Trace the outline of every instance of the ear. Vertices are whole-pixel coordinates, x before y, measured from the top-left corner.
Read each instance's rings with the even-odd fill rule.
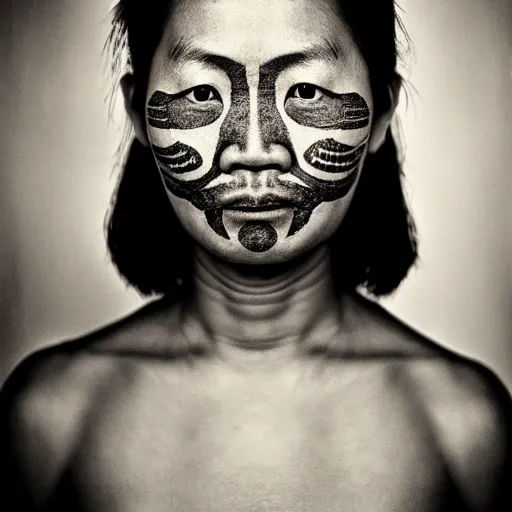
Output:
[[[374,118],[369,144],[369,153],[376,153],[385,142],[386,136],[391,124],[392,119],[398,104],[400,92],[402,84],[402,78],[397,74],[396,77],[388,88],[388,107],[383,112],[379,112]]]
[[[148,147],[149,143],[145,127],[145,116],[143,112],[139,112],[134,106],[135,78],[131,73],[127,73],[120,79],[120,84],[124,98],[125,109],[130,119],[135,132],[135,136],[143,146]]]

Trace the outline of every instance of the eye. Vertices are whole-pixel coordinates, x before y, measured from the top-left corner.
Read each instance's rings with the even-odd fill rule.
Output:
[[[291,96],[302,99],[309,100],[316,100],[320,99],[323,95],[319,88],[311,84],[307,83],[302,83],[295,86],[292,90]]]
[[[201,85],[191,90],[186,96],[188,100],[194,103],[204,103],[215,100],[220,100],[219,94],[213,87],[206,85]]]

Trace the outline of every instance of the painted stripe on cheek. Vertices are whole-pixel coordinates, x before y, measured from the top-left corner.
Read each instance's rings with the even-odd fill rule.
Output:
[[[199,168],[203,163],[201,155],[192,147],[178,141],[172,145],[166,148],[161,148],[153,145],[152,148],[163,172],[171,171],[172,173],[181,174],[193,171]]]
[[[340,143],[333,138],[329,138],[317,142],[308,148],[304,154],[304,158],[308,164],[319,170],[330,173],[336,173],[349,172],[358,166],[364,154],[365,144],[355,147]]]

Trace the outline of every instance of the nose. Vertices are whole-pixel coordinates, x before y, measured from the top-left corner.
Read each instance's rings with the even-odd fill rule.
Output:
[[[291,167],[292,161],[292,157],[290,151],[284,144],[279,142],[278,138],[269,137],[269,134],[272,130],[267,129],[268,122],[261,125],[257,115],[251,115],[247,127],[243,141],[238,141],[227,145],[220,155],[219,161],[220,171],[227,173],[239,169],[247,169],[253,171],[269,169],[275,169],[285,172]]]

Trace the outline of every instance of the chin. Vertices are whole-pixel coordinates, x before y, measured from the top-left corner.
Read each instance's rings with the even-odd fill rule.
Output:
[[[234,264],[249,265],[256,267],[260,267],[266,265],[277,265],[292,262],[314,251],[318,246],[322,244],[323,240],[311,241],[307,243],[298,239],[295,240],[291,237],[279,241],[270,249],[260,252],[251,251],[243,247],[236,241],[221,240],[220,243],[205,244],[203,239],[201,246],[206,250],[223,261]]]

